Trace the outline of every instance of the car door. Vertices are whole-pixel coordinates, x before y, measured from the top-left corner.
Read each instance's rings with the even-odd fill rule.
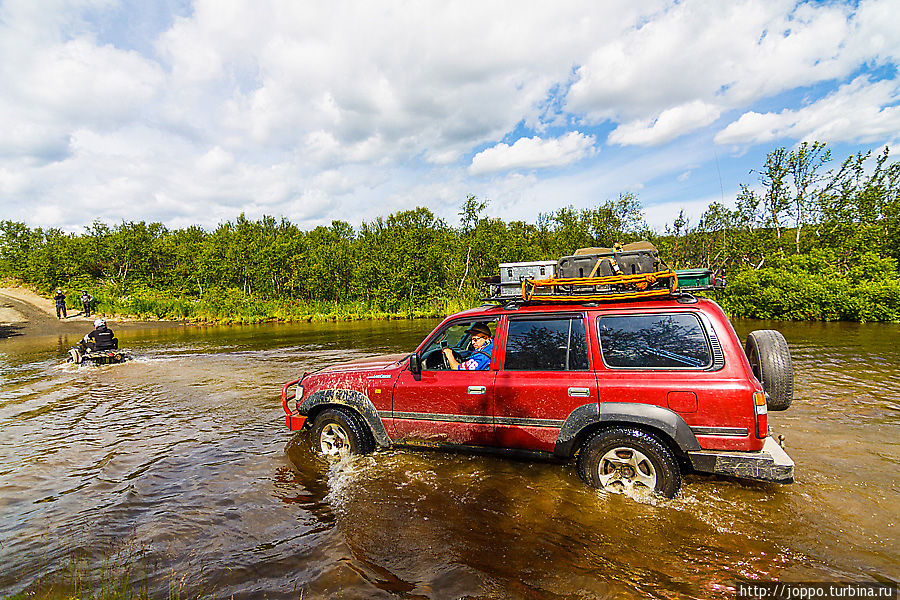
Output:
[[[591,370],[584,313],[567,314],[544,314],[509,318],[507,322],[502,368],[495,379],[495,424],[497,443],[501,447],[548,451],[554,449],[559,430],[567,416],[575,409],[585,404],[598,403],[598,388],[595,374]]]
[[[406,369],[402,371],[394,387],[392,421],[395,440],[421,440],[469,445],[490,445],[494,444],[493,396],[497,347],[493,345],[491,369],[476,371],[447,369],[440,356],[440,342],[443,338],[457,351],[459,358],[466,358],[472,349],[469,335],[464,331],[475,322],[487,323],[495,334],[495,322],[483,319],[478,321],[469,319],[455,321],[433,335],[421,352],[423,367],[421,373],[415,374]]]

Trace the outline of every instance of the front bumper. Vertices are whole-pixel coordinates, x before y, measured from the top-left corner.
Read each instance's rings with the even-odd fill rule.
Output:
[[[286,424],[289,429],[294,431],[298,431],[302,429],[306,420],[306,416],[298,414],[296,411],[292,411],[289,407],[288,402],[296,398],[297,393],[292,394],[288,394],[289,387],[298,383],[302,380],[302,377],[285,384],[282,389],[283,408],[286,414]],[[302,395],[302,387],[300,387],[301,393]]]
[[[708,450],[688,452],[694,470],[698,471],[726,475],[746,479],[784,484],[794,483],[794,462],[781,447],[773,437],[769,436],[765,439],[763,449],[757,452],[723,451]]]

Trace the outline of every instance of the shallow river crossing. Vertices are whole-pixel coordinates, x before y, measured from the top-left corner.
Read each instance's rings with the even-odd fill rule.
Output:
[[[99,582],[126,571],[151,597],[256,598],[498,598],[533,599],[640,598],[734,598],[734,582],[745,580],[828,581],[899,580],[900,572],[900,325],[735,322],[742,339],[752,329],[779,328],[789,341],[795,362],[797,395],[790,411],[770,414],[770,427],[787,437],[787,449],[796,462],[796,484],[783,487],[690,475],[677,499],[646,502],[590,489],[579,480],[574,466],[397,448],[330,467],[317,460],[284,425],[279,386],[305,371],[352,358],[412,350],[436,323],[429,321],[398,322],[128,329],[117,334],[137,359],[122,365],[76,367],[62,362],[75,337],[15,337],[0,341],[0,597],[65,579],[75,572]]]

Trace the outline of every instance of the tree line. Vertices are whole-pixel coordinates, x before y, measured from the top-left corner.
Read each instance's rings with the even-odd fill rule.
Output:
[[[586,209],[564,207],[538,216],[536,223],[486,217],[487,201],[470,195],[461,204],[458,223],[447,223],[422,206],[353,226],[343,220],[305,231],[284,218],[247,219],[244,214],[209,231],[196,226],[172,230],[159,223],[127,222],[112,226],[98,221],[76,234],[9,221],[0,221],[0,273],[49,292],[52,288],[89,289],[111,310],[129,307],[122,299],[144,298],[143,307],[160,317],[203,316],[203,310],[190,309],[230,301],[218,313],[253,302],[263,314],[272,306],[311,305],[334,312],[349,304],[398,314],[420,307],[435,315],[455,307],[478,303],[480,277],[497,273],[498,263],[556,259],[581,247],[602,246],[644,239],[654,242],[671,267],[726,267],[731,285],[719,301],[736,316],[815,319],[898,320],[900,299],[896,262],[900,259],[900,163],[890,161],[887,147],[880,154],[858,153],[833,166],[830,151],[824,143],[815,142],[771,151],[760,169],[751,173],[758,185],[743,184],[733,209],[714,201],[694,224],[681,213],[662,233],[655,233],[646,225],[640,201],[630,193]],[[846,294],[859,296],[860,306],[847,306]],[[837,281],[844,287],[820,289]],[[822,296],[817,306],[808,295]],[[797,297],[795,285],[806,291]],[[780,296],[771,290],[784,288]]]

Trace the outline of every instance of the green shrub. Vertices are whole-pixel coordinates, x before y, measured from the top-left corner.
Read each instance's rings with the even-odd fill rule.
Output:
[[[847,274],[843,274],[816,261],[792,261],[780,268],[770,267],[758,270],[746,270],[730,276],[727,287],[720,300],[723,307],[731,316],[764,319],[833,321],[837,320],[868,321],[900,321],[900,282],[894,274],[892,261],[875,258]],[[804,271],[805,266],[811,268],[813,272]]]

